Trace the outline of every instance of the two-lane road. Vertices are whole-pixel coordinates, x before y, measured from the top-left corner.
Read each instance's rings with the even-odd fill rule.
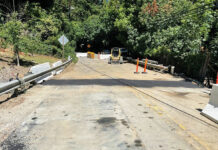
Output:
[[[216,137],[218,134],[218,130],[189,117],[181,119],[179,118],[185,115],[173,109],[155,102],[153,99],[126,85],[105,75],[107,73],[117,78],[122,79],[123,82],[130,78],[129,82],[134,82],[135,74],[131,77],[125,76],[126,70],[121,68],[131,65],[130,69],[135,66],[129,64],[119,65],[108,65],[106,61],[94,60],[83,58],[75,65],[71,65],[60,75],[43,84],[42,86],[33,88],[32,93],[28,92],[28,95],[20,95],[25,99],[20,105],[24,105],[21,110],[18,105],[6,111],[14,111],[14,113],[28,109],[28,113],[22,113],[23,117],[17,116],[19,119],[14,131],[1,143],[1,149],[33,149],[46,150],[50,149],[55,150],[65,149],[84,150],[163,150],[181,150],[204,149],[214,149],[217,145]],[[192,131],[192,128],[188,129],[184,126],[193,126],[188,124],[181,124],[184,122],[189,122],[191,119],[195,125],[203,128],[199,129],[196,127],[196,131]],[[207,130],[208,134],[207,139],[203,139],[194,133],[202,130],[202,135]],[[140,76],[140,81],[145,79]],[[129,71],[129,74],[133,74],[133,71]],[[147,88],[141,86],[138,88]],[[123,77],[119,77],[120,73]]]

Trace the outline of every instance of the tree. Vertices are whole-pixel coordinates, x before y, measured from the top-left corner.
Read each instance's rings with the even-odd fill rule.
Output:
[[[13,15],[10,21],[9,21],[2,26],[0,36],[5,39],[5,43],[6,42],[9,44],[13,45],[13,49],[15,56],[16,62],[17,60],[17,65],[20,66],[19,47],[18,49],[19,45],[19,42],[24,26],[21,21],[17,20],[16,17],[17,14],[13,14]]]
[[[215,0],[136,0],[109,0],[52,0],[48,2],[35,0],[34,1],[26,0],[16,1],[16,11],[19,12],[18,19],[22,20],[21,25],[27,25],[25,32],[26,34],[19,36],[18,48],[27,52],[32,52],[32,51],[49,55],[61,56],[61,49],[60,45],[57,41],[61,34],[66,34],[70,41],[68,48],[68,53],[73,53],[74,49],[80,50],[81,49],[85,50],[87,44],[91,44],[94,51],[99,51],[105,48],[109,49],[116,46],[121,47],[126,47],[133,57],[147,57],[157,60],[166,65],[176,65],[176,72],[182,72],[191,77],[204,80],[205,75],[214,73],[217,68],[217,8],[214,7]],[[4,0],[4,6],[0,6],[1,10],[0,15],[3,19],[1,24],[5,28],[10,27],[10,17],[6,17],[11,13],[12,5],[12,1],[8,1]],[[13,45],[13,42],[8,41],[5,34],[5,39]],[[35,47],[34,43],[39,43]],[[209,55],[204,52],[207,50]],[[204,51],[201,50],[204,46]]]

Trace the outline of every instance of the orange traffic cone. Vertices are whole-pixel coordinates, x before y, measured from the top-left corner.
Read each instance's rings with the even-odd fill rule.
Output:
[[[139,73],[138,70],[139,62],[139,58],[137,58],[136,70],[137,71],[133,73],[138,74]]]
[[[144,70],[144,72],[142,72],[143,74],[148,73],[146,71],[148,59],[146,57],[145,61]]]

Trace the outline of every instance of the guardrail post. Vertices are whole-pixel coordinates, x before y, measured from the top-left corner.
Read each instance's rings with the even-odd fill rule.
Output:
[[[171,66],[171,67],[170,71],[173,76],[175,70],[175,66]]]

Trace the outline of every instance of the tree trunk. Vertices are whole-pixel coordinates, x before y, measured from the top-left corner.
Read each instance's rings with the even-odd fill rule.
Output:
[[[200,81],[203,82],[205,78],[208,66],[210,59],[210,54],[207,49],[206,56],[206,57],[203,65],[200,71]]]
[[[17,65],[18,66],[20,66],[20,62],[19,53],[19,52],[16,53]]]
[[[17,66],[20,66],[20,62],[19,51],[18,51],[16,46],[15,45],[14,50],[17,63]]]

